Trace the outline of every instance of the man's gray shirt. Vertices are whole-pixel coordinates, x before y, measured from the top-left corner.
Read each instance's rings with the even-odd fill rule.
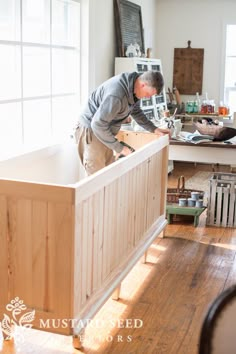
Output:
[[[123,73],[113,77],[106,81],[95,90],[90,96],[87,104],[83,110],[80,116],[78,125],[90,128],[99,140],[109,148],[119,153],[123,148],[123,146],[115,137],[121,127],[121,125],[129,115],[142,127],[146,130],[152,132],[157,128],[150,120],[149,121],[140,107],[140,100],[135,100],[134,93],[134,83],[140,74],[133,72],[131,73]]]

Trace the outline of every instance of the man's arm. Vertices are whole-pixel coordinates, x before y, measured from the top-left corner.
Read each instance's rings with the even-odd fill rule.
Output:
[[[115,137],[112,132],[110,128],[111,123],[120,111],[121,107],[121,103],[120,99],[114,96],[109,96],[104,99],[94,116],[91,123],[91,127],[93,132],[100,141],[105,145],[112,150],[114,150],[118,153],[122,152],[123,146]]]
[[[150,132],[154,133],[158,135],[162,135],[169,134],[170,136],[170,130],[168,129],[162,129],[158,128],[148,119],[143,111],[140,107],[140,101],[136,103],[133,110],[132,110],[131,114],[134,120],[142,127],[146,130]]]

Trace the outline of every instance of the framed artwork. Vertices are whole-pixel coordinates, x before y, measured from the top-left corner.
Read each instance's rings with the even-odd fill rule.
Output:
[[[144,39],[143,30],[141,8],[142,7],[138,5],[126,0],[114,0],[114,11],[116,32],[117,44],[117,56],[124,57],[128,46],[136,43],[139,45],[141,53],[145,53]]]

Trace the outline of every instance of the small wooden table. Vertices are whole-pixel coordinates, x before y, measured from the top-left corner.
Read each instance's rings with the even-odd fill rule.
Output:
[[[190,215],[194,216],[194,225],[195,227],[198,226],[199,221],[199,217],[206,208],[205,206],[200,208],[198,207],[182,207],[177,204],[178,203],[173,203],[171,204],[167,204],[166,207],[166,211],[168,223],[169,225],[172,221],[172,216],[175,215]]]

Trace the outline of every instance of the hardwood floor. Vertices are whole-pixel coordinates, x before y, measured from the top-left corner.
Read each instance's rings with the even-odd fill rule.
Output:
[[[122,283],[120,300],[116,301],[109,299],[94,319],[91,326],[86,329],[84,337],[84,351],[73,350],[71,338],[59,335],[33,330],[24,331],[21,342],[16,335],[15,343],[11,341],[7,342],[0,341],[0,353],[8,354],[17,353],[44,353],[48,354],[77,353],[95,353],[140,354],[144,353],[161,354],[197,354],[200,331],[204,316],[210,304],[219,293],[236,281],[236,229],[228,228],[206,227],[205,222],[206,215],[201,215],[198,227],[194,228],[192,223],[176,223],[167,226],[165,239],[158,238],[148,251],[147,263],[138,263]],[[212,166],[177,163],[168,181],[169,186],[175,186],[177,177],[181,174],[185,175],[186,180],[191,177],[198,171],[210,171]],[[218,170],[229,172],[229,168],[218,166]]]

